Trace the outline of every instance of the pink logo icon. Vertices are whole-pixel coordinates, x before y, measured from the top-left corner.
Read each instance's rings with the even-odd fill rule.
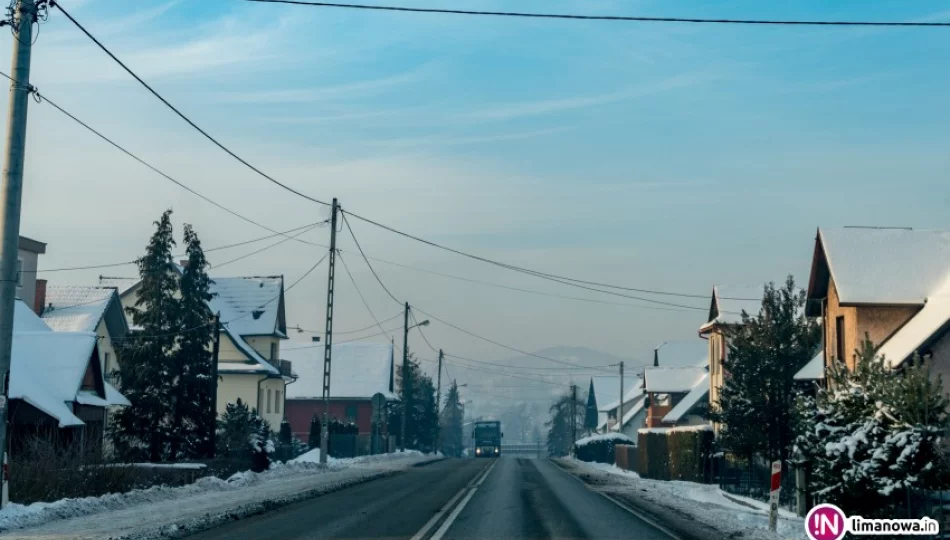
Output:
[[[821,504],[812,508],[808,513],[805,520],[805,527],[807,536],[811,540],[839,540],[844,537],[846,530],[846,517],[843,511],[835,505],[829,504]]]

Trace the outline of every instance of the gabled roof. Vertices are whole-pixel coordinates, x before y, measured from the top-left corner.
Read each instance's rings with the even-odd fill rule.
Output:
[[[238,277],[224,278],[212,277],[214,282],[210,287],[215,296],[208,304],[212,312],[220,312],[222,321],[227,322],[231,331],[241,336],[251,336],[274,335],[286,338],[286,326],[284,314],[284,289],[282,276],[269,276],[265,277]]]
[[[848,227],[844,228],[822,228],[818,230],[808,288],[808,300],[827,298],[829,278],[833,279],[840,303],[844,305],[868,304],[879,305],[921,305],[943,285],[950,269],[950,231],[918,230],[907,228],[885,228]],[[820,306],[815,302],[809,302],[808,316],[820,316]]]
[[[686,396],[685,396],[663,417],[662,422],[667,423],[675,423],[685,416],[698,404],[704,401],[709,392],[708,373],[706,373],[701,378]]]
[[[14,332],[52,332],[51,328],[30,309],[23,301],[18,299],[15,303],[14,312]]]
[[[331,359],[330,398],[335,399],[369,399],[377,393],[381,393],[388,399],[397,399],[390,386],[393,366],[393,344],[361,343],[347,343],[332,346]],[[297,347],[284,347],[281,352],[282,357],[291,360],[299,377],[295,383],[286,386],[286,399],[321,399],[323,390],[323,372],[324,346],[303,345]]]
[[[645,369],[644,377],[645,391],[652,393],[680,393],[689,392],[707,376],[706,368],[694,367],[649,367]]]
[[[927,347],[950,328],[950,279],[939,290],[927,298],[923,308],[918,312],[892,336],[880,346],[877,352],[878,357],[883,357],[888,366],[896,367],[912,356],[917,352],[924,352]]]
[[[620,431],[623,426],[627,426],[644,408],[646,403],[645,396],[641,395],[635,402],[629,404],[629,408],[628,409],[626,402],[623,417],[621,423],[616,423],[611,427],[611,431]]]
[[[794,375],[794,379],[799,381],[820,380],[825,379],[825,370],[824,349],[823,344],[821,344],[817,353],[813,358]]]
[[[625,409],[628,403],[644,395],[642,379],[639,377],[630,377],[634,380],[632,385],[624,397],[624,401]],[[612,411],[618,408],[620,404],[620,399],[616,399],[598,408],[599,412],[607,412]]]
[[[654,360],[655,365],[661,367],[690,367],[707,366],[709,361],[708,342],[697,337],[696,339],[687,341],[674,341],[664,342],[655,349]]]
[[[713,287],[707,320],[700,328],[700,332],[705,332],[720,324],[742,324],[741,312],[745,311],[752,315],[758,312],[763,294],[763,286],[755,287],[744,287],[718,286]]]
[[[42,318],[47,325],[55,331],[76,332],[95,332],[100,322],[105,319],[111,338],[121,338],[128,330],[128,326],[117,291],[114,287],[80,286],[48,286],[46,292],[46,305],[43,309]]]

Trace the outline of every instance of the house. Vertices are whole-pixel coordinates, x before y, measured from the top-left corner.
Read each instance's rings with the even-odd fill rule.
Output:
[[[115,383],[114,374],[119,368],[114,342],[123,339],[130,329],[116,287],[84,286],[46,286],[45,291],[45,303],[39,312],[45,324],[56,332],[78,332],[93,333],[99,338],[98,347],[101,370],[107,381]]]
[[[823,319],[823,363],[826,367],[839,360],[850,369],[854,368],[857,357],[856,351],[866,336],[872,341],[889,366],[897,367],[916,354],[930,358],[933,372],[947,379],[950,374],[950,339],[946,336],[950,325],[950,231],[917,230],[909,228],[846,227],[817,230],[807,294],[806,315]]]
[[[220,313],[221,329],[218,362],[217,413],[222,414],[228,404],[240,399],[254,408],[276,430],[283,419],[286,387],[295,380],[291,362],[281,359],[280,342],[287,339],[283,276],[250,277],[212,277],[211,291],[214,296],[208,303],[210,313]],[[141,281],[104,277],[99,279],[101,285],[116,286],[124,308],[135,308]],[[129,326],[134,327],[131,315],[124,309]],[[176,266],[177,271],[182,272],[182,266]]]
[[[43,305],[43,296],[45,285],[45,280],[38,280],[37,276],[39,255],[46,253],[46,244],[20,235],[18,245],[17,276],[17,298],[23,300],[26,305],[38,313],[39,307]]]
[[[329,406],[329,418],[358,425],[360,434],[370,434],[372,430],[373,396],[381,393],[388,402],[398,400],[394,386],[394,361],[392,344],[362,343],[346,343],[332,346]],[[307,441],[312,418],[316,413],[321,419],[325,409],[323,395],[324,345],[303,344],[295,347],[286,347],[283,354],[292,361],[299,375],[297,381],[287,387],[287,419],[295,436],[302,441]]]
[[[646,426],[646,403],[643,385],[642,376],[632,377],[633,384],[624,396],[623,411],[623,417],[620,423],[616,421],[619,411],[620,399],[603,405],[600,409],[608,412],[608,424],[603,426],[597,431],[604,432],[620,432],[635,440],[638,429]]]
[[[664,342],[654,350],[654,366],[644,369],[643,385],[646,427],[669,427],[669,425],[692,425],[706,422],[703,416],[708,400],[705,400],[709,390],[708,381],[709,350],[707,344],[700,340]]]
[[[708,408],[713,411],[717,410],[721,391],[725,381],[726,373],[725,363],[728,351],[728,342],[725,329],[731,326],[742,324],[742,311],[750,312],[759,308],[763,294],[763,287],[754,288],[750,287],[740,288],[714,286],[707,320],[699,329],[699,336],[707,340],[708,369]],[[713,429],[718,434],[720,427],[719,423],[713,423]]]
[[[596,430],[599,432],[605,432],[607,426],[616,421],[616,410],[620,395],[620,379],[619,374],[616,376],[595,376],[591,378],[591,386],[594,392],[595,400],[598,405],[598,425]],[[635,377],[630,376],[625,378],[625,386],[628,390],[632,388]],[[600,404],[614,404],[614,406],[610,409]],[[610,413],[613,409],[613,416],[612,420]]]
[[[58,442],[66,443],[80,441],[96,449],[101,448],[108,407],[126,406],[130,403],[103,378],[97,335],[91,332],[55,332],[48,326],[22,301],[17,301],[15,308],[9,393],[10,411],[11,448],[14,453],[22,449],[25,442],[32,436],[55,437]]]

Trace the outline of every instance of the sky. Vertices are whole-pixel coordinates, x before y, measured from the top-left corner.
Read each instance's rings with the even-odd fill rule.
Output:
[[[481,256],[556,274],[632,287],[707,295],[714,284],[753,288],[791,275],[806,284],[816,228],[861,225],[948,229],[948,151],[950,30],[702,25],[540,20],[361,11],[259,4],[239,1],[61,0],[75,17],[184,113],[254,165],[293,188],[404,231]],[[142,254],[156,218],[171,207],[178,237],[185,223],[193,224],[207,249],[271,234],[207,203],[157,175],[69,121],[47,104],[30,102],[21,234],[49,243],[40,270],[128,261]],[[354,232],[368,255],[417,268],[513,287],[620,304],[585,302],[486,286],[381,263],[373,266],[394,296],[479,335],[528,351],[559,345],[588,347],[644,364],[661,341],[696,339],[710,302],[704,298],[650,297],[695,307],[677,310],[550,283],[433,249],[354,220]],[[54,9],[34,45],[32,82],[42,93],[168,174],[218,202],[277,231],[326,220],[329,210],[281,190],[234,161],[162,106]],[[681,17],[950,21],[947,2],[855,1],[821,2],[574,0],[399,0],[405,6]],[[300,277],[326,250],[290,241],[212,272],[212,276],[284,274],[288,284]],[[327,275],[324,265],[286,294],[289,325],[322,329]],[[367,303],[380,320],[399,315],[401,307],[380,288],[345,231],[338,236],[344,259]],[[492,362],[517,355],[433,321],[425,331],[432,346]],[[341,332],[374,324],[346,273],[337,273],[336,329]],[[134,276],[134,266],[103,270],[40,272],[52,284],[96,284],[99,275]],[[275,242],[269,241],[209,254],[212,264],[222,263]],[[435,355],[413,330],[409,346],[427,359]],[[299,237],[326,245],[330,230],[321,226]],[[0,55],[8,58],[13,38],[7,38]]]

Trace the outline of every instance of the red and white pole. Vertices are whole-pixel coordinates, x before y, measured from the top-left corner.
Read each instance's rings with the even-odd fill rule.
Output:
[[[781,485],[781,461],[776,461],[772,462],[771,473],[770,493],[769,514],[769,530],[774,531],[777,529],[778,508]]]

